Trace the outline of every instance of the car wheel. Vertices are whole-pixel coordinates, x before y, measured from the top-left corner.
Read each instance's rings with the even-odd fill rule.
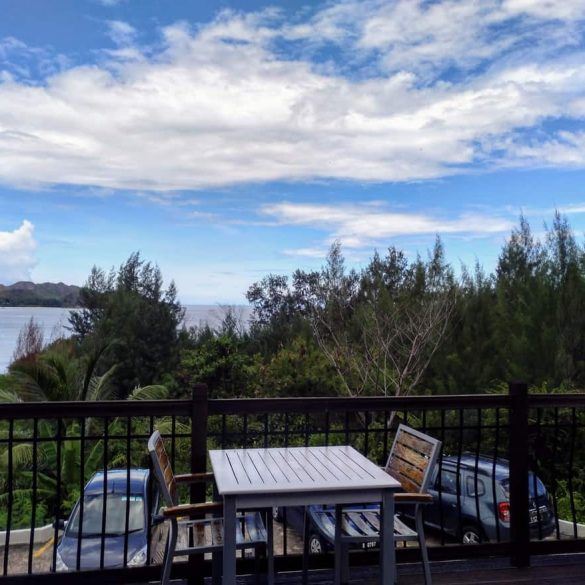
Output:
[[[308,546],[309,550],[309,554],[316,555],[323,554],[324,548],[323,542],[318,535],[314,533],[310,535],[309,540]]]
[[[282,512],[281,508],[277,507],[273,507],[272,510],[272,514],[273,520],[277,522],[281,522],[283,521]]]
[[[482,536],[480,531],[477,527],[471,526],[467,526],[463,528],[462,533],[461,539],[463,544],[478,544],[482,542]]]

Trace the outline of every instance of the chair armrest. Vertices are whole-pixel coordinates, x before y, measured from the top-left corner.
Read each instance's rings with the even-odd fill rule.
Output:
[[[204,473],[187,474],[181,475],[177,475],[174,477],[176,484],[184,484],[201,483],[213,481],[215,475],[211,472],[206,472]]]
[[[185,516],[190,516],[203,515],[207,513],[219,511],[223,509],[223,503],[219,502],[203,502],[205,503],[188,504],[178,505],[173,507],[169,507],[161,509],[162,515],[166,518],[174,517],[175,518]]]
[[[397,505],[404,504],[402,505],[411,504],[429,504],[433,503],[433,498],[431,494],[425,493],[398,493],[394,495],[395,504]]]

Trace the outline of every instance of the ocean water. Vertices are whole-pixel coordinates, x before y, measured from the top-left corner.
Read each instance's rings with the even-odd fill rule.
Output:
[[[67,328],[70,309],[37,307],[0,307],[0,373],[5,372],[11,360],[19,333],[23,326],[33,317],[38,324],[42,327],[46,341],[65,335],[69,335]],[[214,305],[186,305],[185,324],[189,327],[208,324],[212,327],[217,326],[224,319],[225,311],[222,307]],[[243,323],[247,323],[251,312],[248,306],[239,306],[235,308],[237,316],[241,319]]]

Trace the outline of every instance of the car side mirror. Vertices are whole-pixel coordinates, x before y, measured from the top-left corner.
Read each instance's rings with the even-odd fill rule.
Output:
[[[53,523],[53,527],[59,530],[65,530],[68,522],[64,519],[60,518]]]

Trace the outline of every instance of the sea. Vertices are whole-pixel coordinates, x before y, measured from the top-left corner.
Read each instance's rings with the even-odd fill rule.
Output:
[[[69,336],[68,321],[72,309],[37,307],[0,307],[0,373],[4,373],[11,361],[19,333],[22,328],[32,317],[43,329],[45,342],[64,336]],[[213,328],[218,326],[222,321],[226,313],[226,309],[218,305],[185,305],[185,320],[184,324],[188,327],[202,326],[206,324]],[[251,314],[251,307],[242,305],[233,307],[238,318],[245,326],[248,322]]]

